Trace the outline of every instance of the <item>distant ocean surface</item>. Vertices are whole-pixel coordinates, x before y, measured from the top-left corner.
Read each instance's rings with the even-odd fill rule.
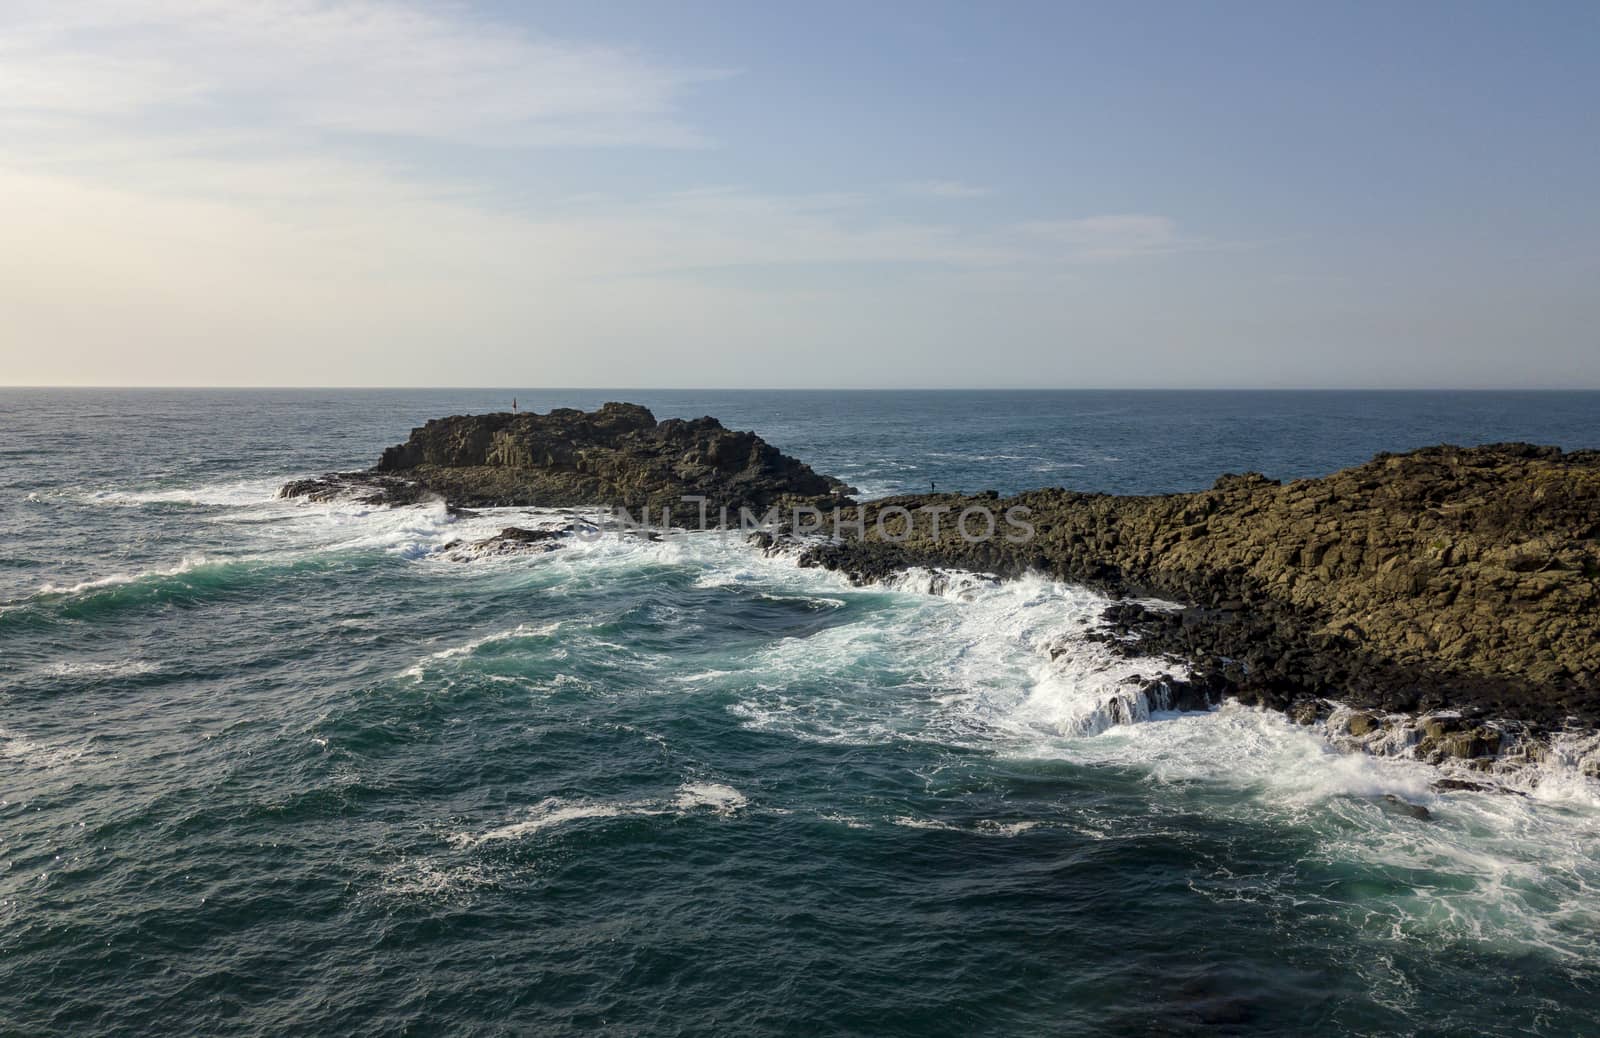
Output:
[[[1098,705],[1121,678],[1158,664],[1112,657],[1083,635],[1106,601],[1092,591],[1035,579],[928,595],[911,588],[863,587],[754,552],[735,535],[599,539],[542,555],[453,561],[438,549],[540,516],[518,508],[455,520],[438,504],[390,509],[274,498],[288,478],[364,466],[426,419],[452,413],[637,401],[663,417],[711,414],[873,494],[1066,486],[1127,494],[1193,490],[1245,469],[1284,479],[1325,474],[1387,449],[1511,440],[1600,448],[1600,393],[1133,392],[684,392],[508,389],[489,391],[0,391],[0,1034],[718,1034],[722,1035],[1595,1034],[1600,1025],[1600,795],[1577,776],[1551,775],[1527,797],[1432,792],[1426,766],[1333,753],[1314,732],[1238,707],[1112,726]],[[1431,821],[1393,810],[1386,793],[1429,807]]]

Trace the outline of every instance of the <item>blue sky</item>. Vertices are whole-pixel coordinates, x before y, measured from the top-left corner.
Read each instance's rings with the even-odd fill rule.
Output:
[[[60,4],[15,0],[0,11],[0,221],[11,239],[0,274],[0,382],[44,384],[795,386],[1600,386],[1600,115],[1600,8],[1593,5],[1359,4],[379,4],[294,0],[262,5],[193,0]]]

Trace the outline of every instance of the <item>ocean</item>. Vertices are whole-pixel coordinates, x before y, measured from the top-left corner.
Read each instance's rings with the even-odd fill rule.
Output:
[[[1114,657],[1084,635],[1107,601],[1095,592],[1042,580],[852,587],[839,576],[757,553],[735,534],[595,539],[545,554],[457,561],[442,546],[540,517],[524,508],[454,519],[439,504],[393,509],[275,498],[292,477],[366,466],[426,419],[453,413],[637,401],[663,417],[714,414],[874,496],[902,490],[1016,490],[1049,485],[1125,494],[1193,490],[1245,469],[1284,479],[1328,473],[1386,450],[1510,439],[1600,448],[1600,393],[754,392],[511,389],[326,391],[0,390],[0,1032],[8,1034],[860,1034],[1594,1034],[1600,1025],[1600,792],[1576,775],[1546,774],[1522,796],[1434,792],[1426,765],[1338,753],[1313,730],[1240,706],[1112,725],[1096,704],[1122,678],[1159,664]],[[1427,807],[1427,820],[1396,809],[1386,794]]]

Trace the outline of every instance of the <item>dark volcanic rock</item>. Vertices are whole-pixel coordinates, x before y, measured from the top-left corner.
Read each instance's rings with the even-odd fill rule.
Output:
[[[1460,714],[1459,726],[1422,735],[1416,750],[1427,759],[1482,759],[1503,751],[1502,732],[1486,719],[1514,719],[1541,731],[1600,725],[1600,453],[1514,444],[1467,448],[1445,446],[1392,455],[1319,479],[1281,484],[1258,474],[1223,475],[1209,491],[1130,498],[1046,488],[1003,499],[993,493],[902,496],[856,505],[843,484],[778,451],[753,433],[729,431],[714,419],[658,421],[642,406],[611,403],[594,412],[460,416],[431,421],[385,452],[376,470],[297,482],[283,489],[286,496],[349,496],[394,504],[442,497],[451,507],[500,505],[647,507],[653,524],[669,508],[674,526],[698,526],[699,509],[684,496],[704,497],[711,526],[725,507],[736,526],[740,510],[840,509],[824,527],[835,536],[804,538],[800,564],[839,570],[862,584],[893,577],[912,565],[1012,577],[1030,571],[1128,596],[1156,596],[1185,604],[1182,610],[1154,610],[1126,601],[1106,610],[1103,639],[1117,651],[1182,659],[1189,676],[1155,678],[1144,688],[1151,702],[1186,709],[1230,697],[1287,712],[1302,724],[1325,719],[1334,700],[1358,708],[1354,726],[1372,733],[1393,714]],[[791,530],[761,545],[770,552],[796,544]]]
[[[440,547],[438,554],[453,561],[467,562],[495,556],[536,554],[553,551],[563,546],[568,539],[587,530],[599,529],[586,521],[580,520],[556,527],[532,529],[521,527],[506,527],[497,534],[473,541],[452,541]]]
[[[727,430],[715,418],[655,420],[650,411],[637,405],[610,402],[594,412],[558,408],[546,414],[508,413],[457,416],[433,420],[414,430],[407,442],[387,449],[371,473],[339,474],[291,484],[281,491],[286,497],[347,492],[351,485],[371,487],[373,499],[400,504],[436,496],[462,508],[501,505],[649,508],[652,522],[659,522],[662,508],[671,509],[673,525],[698,525],[699,504],[682,500],[686,496],[705,497],[709,523],[714,524],[725,506],[736,524],[740,507],[759,513],[773,506],[832,506],[851,489],[777,450],[754,433]]]
[[[561,540],[573,534],[573,527],[569,526],[558,529],[531,529],[509,526],[496,535],[474,542],[471,546],[472,550],[481,553],[503,554],[530,550],[549,551],[559,547]]]
[[[350,499],[369,504],[389,504],[410,503],[427,498],[428,494],[411,480],[365,472],[353,473],[330,473],[322,476],[294,480],[279,489],[279,498],[304,498],[316,501]]]
[[[1422,820],[1430,820],[1432,816],[1430,811],[1426,807],[1411,803],[1393,794],[1384,794],[1379,802],[1388,812]]]
[[[921,495],[880,500],[847,511],[843,527],[865,522],[866,536],[817,546],[804,559],[869,582],[910,565],[957,567],[1011,576],[1030,570],[1124,594],[1154,594],[1191,605],[1181,612],[1151,611],[1123,602],[1106,613],[1110,644],[1127,652],[1182,657],[1201,681],[1221,683],[1246,702],[1287,710],[1296,702],[1334,697],[1370,711],[1415,713],[1467,705],[1483,715],[1524,719],[1547,729],[1600,725],[1600,452],[1504,444],[1472,448],[1436,447],[1390,456],[1326,477],[1281,485],[1258,475],[1224,476],[1208,491],[1140,498],[1043,489],[996,501],[981,496]],[[1472,726],[1427,748],[1441,756],[1476,756],[1495,752],[1494,733]],[[971,544],[958,535],[955,519],[969,508],[984,508],[1000,518],[998,535]],[[1030,537],[1004,519],[1011,508],[1032,528]]]

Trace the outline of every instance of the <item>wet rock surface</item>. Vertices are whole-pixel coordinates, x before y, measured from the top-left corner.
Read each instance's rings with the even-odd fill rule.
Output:
[[[952,566],[1011,576],[1031,570],[1127,596],[1155,596],[1187,604],[1177,612],[1123,601],[1105,612],[1107,644],[1133,654],[1170,656],[1188,663],[1192,696],[1227,696],[1297,714],[1314,700],[1330,698],[1381,712],[1425,713],[1455,706],[1482,716],[1514,718],[1543,729],[1596,728],[1600,716],[1600,452],[1503,443],[1475,448],[1437,447],[1389,456],[1323,478],[1280,484],[1257,474],[1222,476],[1209,491],[1144,498],[1041,489],[1012,497],[923,495],[884,499],[847,510],[841,524],[848,536],[811,547],[803,562],[836,569],[863,583],[881,579],[906,566]],[[1437,736],[1428,753],[1473,757],[1496,752],[1494,733],[1473,727]],[[1001,517],[997,535],[973,543],[959,536],[956,519],[974,507]],[[1005,524],[1011,509],[1021,507],[1032,536]],[[982,533],[988,522],[975,512],[967,530]]]
[[[1321,478],[1282,484],[1258,474],[1223,475],[1209,491],[1138,497],[1043,489],[1003,498],[994,493],[909,495],[856,504],[849,488],[747,433],[727,430],[713,418],[658,421],[642,406],[612,403],[594,411],[460,416],[429,421],[367,472],[335,474],[288,484],[283,495],[403,503],[442,498],[454,509],[500,505],[649,509],[653,523],[669,508],[673,525],[698,526],[698,508],[684,496],[704,497],[711,526],[725,507],[736,525],[738,509],[821,509],[828,521],[763,537],[763,550],[793,552],[802,564],[841,571],[858,583],[891,581],[911,567],[1012,577],[1031,571],[1104,590],[1124,599],[1106,611],[1100,638],[1117,652],[1181,661],[1183,676],[1163,675],[1146,681],[1149,702],[1170,709],[1193,709],[1229,697],[1283,711],[1300,724],[1323,723],[1337,702],[1359,711],[1346,727],[1354,738],[1382,738],[1392,714],[1436,719],[1413,743],[1421,758],[1470,760],[1504,753],[1508,735],[1487,720],[1512,720],[1530,732],[1600,729],[1600,453],[1520,444],[1431,448],[1391,455]],[[558,541],[507,530],[474,551],[541,550]],[[1136,599],[1153,597],[1182,603],[1182,609],[1152,608]]]
[[[471,541],[452,541],[439,548],[439,554],[455,561],[470,561],[487,557],[549,552],[560,547],[581,528],[575,524],[566,524],[555,528],[532,529],[520,527],[508,527],[489,537]]]

